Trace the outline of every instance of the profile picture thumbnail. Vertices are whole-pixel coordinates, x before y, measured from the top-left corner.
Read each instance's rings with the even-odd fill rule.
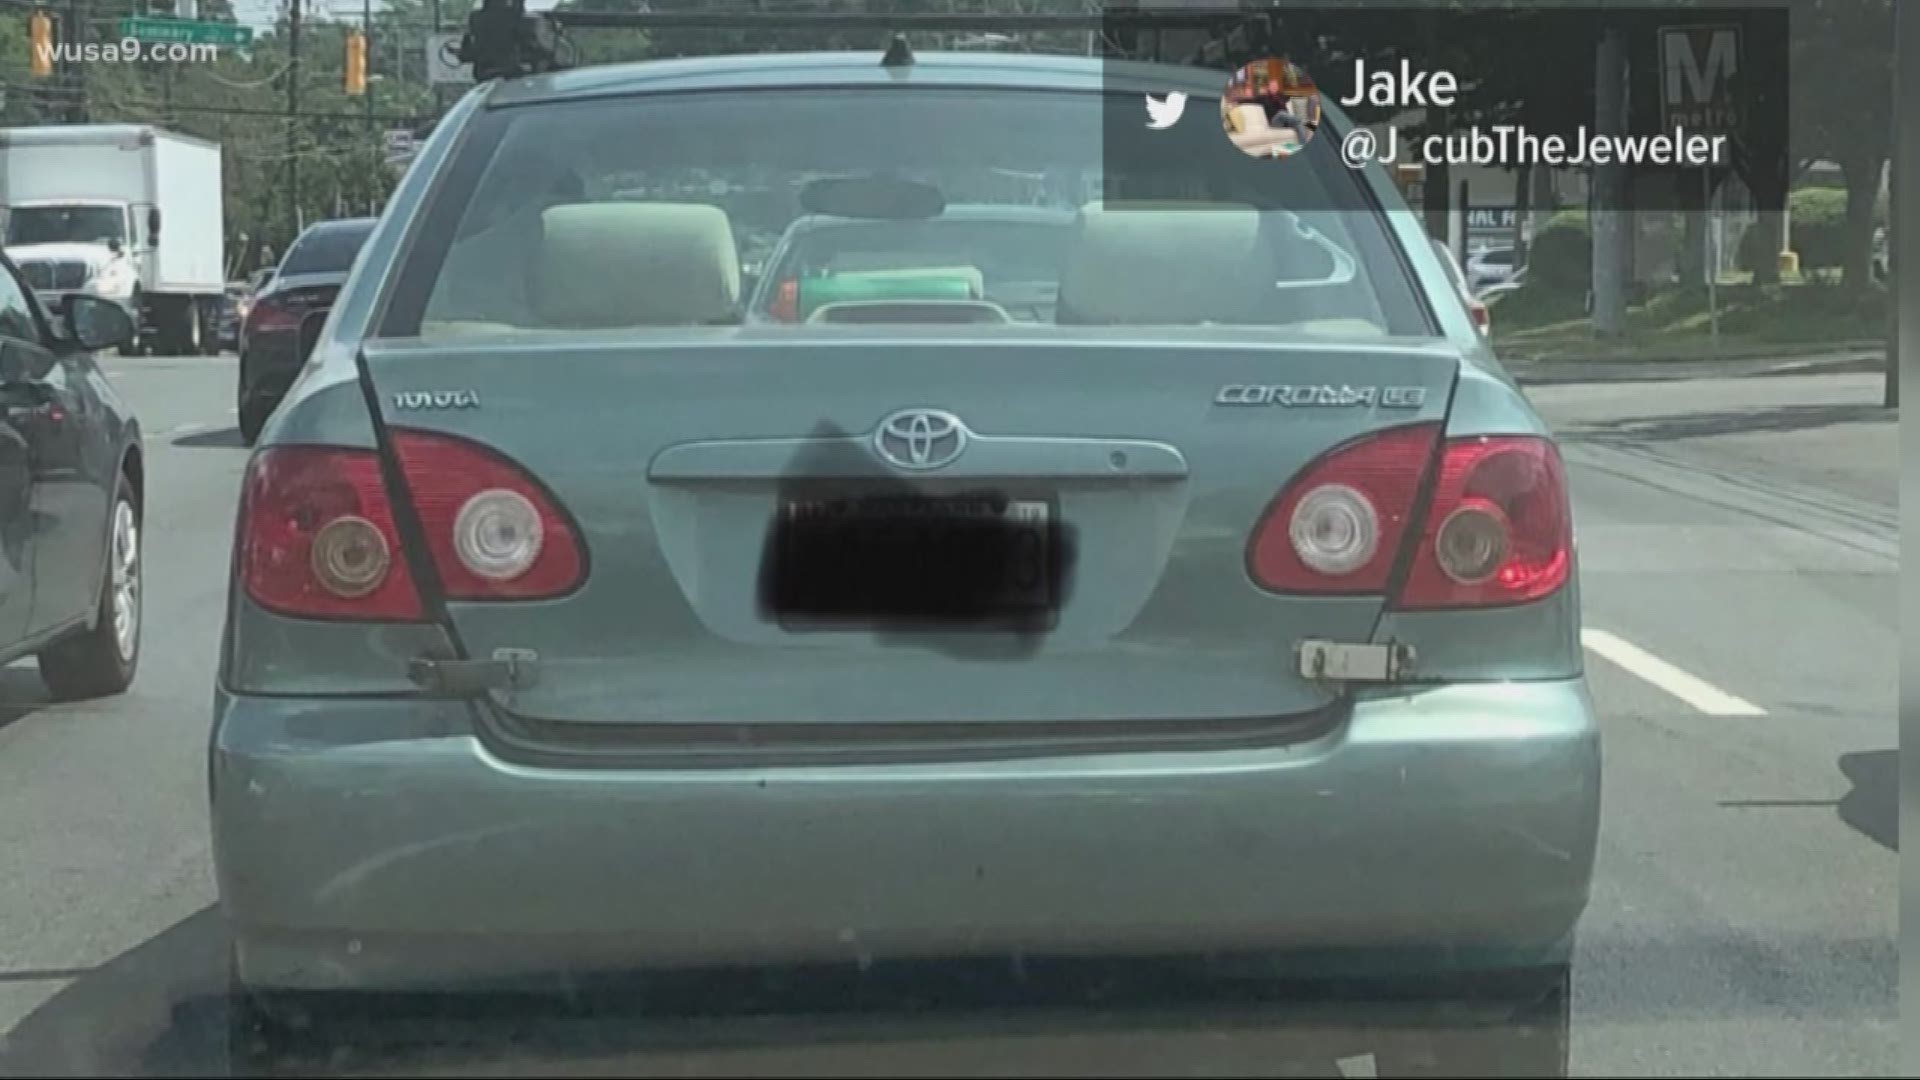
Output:
[[[1232,73],[1221,99],[1222,127],[1236,147],[1250,156],[1265,158],[1286,158],[1308,145],[1321,120],[1320,98],[1312,78],[1298,65],[1286,58],[1266,58],[1245,64]]]

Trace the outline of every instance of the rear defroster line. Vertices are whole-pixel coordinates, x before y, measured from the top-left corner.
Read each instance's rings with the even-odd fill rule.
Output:
[[[414,662],[441,659],[468,661],[471,656],[448,609],[444,584],[428,552],[425,530],[421,522],[380,405],[379,396],[363,351],[356,349],[355,362],[374,435],[383,479],[390,493],[395,527],[401,538],[402,556],[406,559],[426,614],[440,627],[451,649],[451,657],[417,657]],[[490,729],[486,702],[476,696],[465,701],[471,730],[482,735]]]
[[[428,552],[426,535],[379,403],[379,397],[363,351],[356,350],[355,363],[375,438],[383,481],[390,493],[395,527],[401,538],[402,556],[406,559],[426,614],[441,627],[454,652],[452,659],[467,659],[469,654],[447,606],[444,584]]]
[[[1423,540],[1429,514],[1439,482],[1448,439],[1447,429],[1459,383],[1459,369],[1456,364],[1453,377],[1448,386],[1446,406],[1442,411],[1438,428],[1409,512],[1409,527],[1403,531],[1387,581],[1383,599],[1368,637],[1368,641],[1377,641],[1383,623],[1394,610],[1395,601],[1402,593]]]

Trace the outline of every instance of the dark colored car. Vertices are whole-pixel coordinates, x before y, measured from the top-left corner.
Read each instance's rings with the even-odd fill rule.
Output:
[[[241,326],[238,344],[240,354],[237,405],[239,427],[244,441],[251,446],[304,362],[301,328],[305,318],[326,313],[349,273],[377,219],[359,218],[318,222],[301,234],[263,287],[253,296]]]
[[[93,353],[132,341],[136,328],[128,312],[116,301],[84,293],[69,294],[57,322],[35,298],[10,260],[0,257],[0,665],[34,655],[44,684],[55,699],[71,700],[121,693],[131,684],[137,666],[141,623],[141,532],[144,468],[138,424],[97,366]]]
[[[241,332],[254,300],[272,280],[275,270],[271,267],[256,270],[245,280],[229,287],[233,297],[232,306],[233,336],[227,346],[239,352]]]
[[[239,330],[248,291],[245,283],[230,283],[219,300],[216,321],[216,347],[221,350],[238,349]]]

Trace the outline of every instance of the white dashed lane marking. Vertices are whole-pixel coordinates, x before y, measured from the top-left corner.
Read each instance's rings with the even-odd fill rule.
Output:
[[[1584,647],[1620,668],[1709,716],[1730,717],[1755,717],[1767,715],[1763,709],[1737,696],[1722,690],[1666,661],[1607,631],[1584,627],[1581,636]]]

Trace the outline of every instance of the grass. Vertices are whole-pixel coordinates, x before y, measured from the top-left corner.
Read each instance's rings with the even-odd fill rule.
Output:
[[[1767,286],[1728,285],[1718,288],[1719,336],[1714,340],[1708,293],[1704,286],[1676,287],[1659,291],[1628,307],[1624,334],[1609,339],[1596,338],[1584,309],[1584,292],[1528,287],[1499,298],[1491,305],[1494,340],[1502,358],[1525,360],[1730,358],[1799,354],[1884,345],[1887,294],[1884,286],[1846,286],[1816,278]]]

